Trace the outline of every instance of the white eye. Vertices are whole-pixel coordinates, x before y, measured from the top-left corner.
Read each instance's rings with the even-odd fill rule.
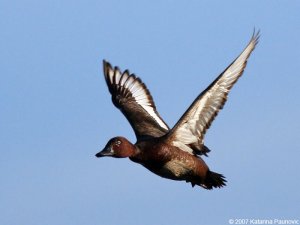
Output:
[[[117,140],[116,143],[117,146],[120,146],[121,142],[120,140]]]

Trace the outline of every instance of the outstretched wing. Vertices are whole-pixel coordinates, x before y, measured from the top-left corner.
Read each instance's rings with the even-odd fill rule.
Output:
[[[151,137],[159,137],[167,133],[169,129],[166,123],[162,119],[158,113],[155,106],[153,99],[149,91],[143,82],[133,74],[130,74],[128,70],[126,70],[122,73],[117,66],[113,68],[107,61],[103,61],[103,65],[105,78],[108,88],[112,96],[112,100],[114,105],[121,110],[131,125],[134,130],[137,139],[150,136]]]
[[[192,154],[197,154],[202,151],[204,145],[203,144],[205,133],[218,113],[223,107],[227,99],[228,93],[238,79],[242,74],[247,63],[248,58],[258,42],[260,32],[254,33],[249,43],[242,53],[213,81],[194,101],[167,136],[167,140],[171,141],[173,145],[178,147],[182,150],[186,151]]]

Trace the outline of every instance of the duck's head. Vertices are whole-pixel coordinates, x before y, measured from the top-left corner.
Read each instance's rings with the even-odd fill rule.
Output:
[[[102,151],[101,151],[94,156],[99,157],[109,156],[117,158],[124,158],[129,157],[134,155],[135,151],[135,146],[126,139],[127,138],[121,137],[115,137],[108,141],[108,142]]]

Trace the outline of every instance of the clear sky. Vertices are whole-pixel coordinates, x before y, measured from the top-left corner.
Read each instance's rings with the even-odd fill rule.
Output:
[[[113,225],[174,225],[229,224],[228,219],[300,219],[300,178],[299,173],[300,143],[300,89],[300,1],[171,1],[114,1],[92,1],[30,0],[26,1],[2,0],[0,4],[0,166],[0,225],[92,225],[98,224]],[[113,106],[102,74],[102,60],[106,59],[122,69],[128,69],[141,77],[151,91],[161,115],[171,128],[198,94],[242,51],[251,37],[254,28],[262,30],[259,44],[251,56],[243,77],[238,82],[229,95],[229,100],[207,133],[205,144],[212,150],[205,160],[212,170],[224,174],[229,182],[227,187],[210,191],[199,188],[192,188],[189,184],[163,179],[127,159],[95,158],[94,154],[101,150],[111,137],[121,135],[135,142],[133,131],[123,115]]]

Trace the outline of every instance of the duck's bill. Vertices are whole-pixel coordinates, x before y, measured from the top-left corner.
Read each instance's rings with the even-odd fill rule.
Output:
[[[104,148],[102,151],[98,152],[95,156],[99,158],[100,157],[108,156],[112,156],[113,154],[113,153],[110,148]]]

